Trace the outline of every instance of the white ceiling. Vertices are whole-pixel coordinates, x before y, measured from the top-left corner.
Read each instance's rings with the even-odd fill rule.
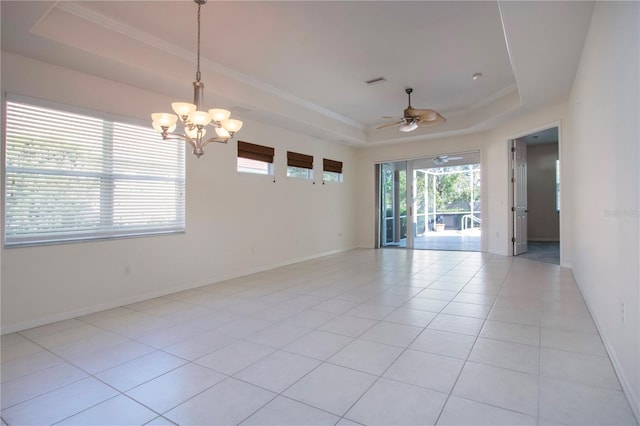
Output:
[[[267,121],[328,140],[360,146],[412,140],[484,130],[533,109],[567,100],[591,17],[593,2],[399,1],[211,1],[202,7],[202,79],[205,84],[205,104],[209,107],[226,107],[241,119]],[[192,96],[191,82],[195,78],[196,6],[192,1],[117,1],[31,2],[1,1],[2,49],[185,100]],[[436,109],[449,120],[443,125],[410,133],[400,133],[395,127],[376,131],[375,126],[387,122],[382,116],[400,116],[408,101],[403,89],[413,87],[412,106]],[[368,86],[364,81],[379,77],[386,77],[386,82]],[[470,77],[480,71],[484,77],[475,81]]]

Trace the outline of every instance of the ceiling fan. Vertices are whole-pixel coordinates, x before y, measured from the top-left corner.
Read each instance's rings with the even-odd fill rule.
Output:
[[[448,163],[450,161],[463,159],[463,157],[453,157],[446,155],[442,155],[433,158],[433,162],[437,165],[440,165]]]
[[[411,106],[411,94],[413,90],[411,87],[404,90],[407,94],[409,99],[409,105],[404,111],[404,116],[398,121],[381,125],[376,129],[380,129],[392,126],[397,125],[399,130],[405,132],[410,132],[419,127],[429,127],[445,123],[446,119],[436,111],[431,109],[416,109]],[[397,117],[382,117],[391,119]]]

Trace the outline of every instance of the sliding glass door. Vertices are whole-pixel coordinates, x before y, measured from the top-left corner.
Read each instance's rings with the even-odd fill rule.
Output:
[[[379,220],[377,224],[378,247],[399,247],[415,249],[480,251],[482,214],[480,203],[480,152],[470,152],[468,153],[444,155],[403,161],[382,163],[377,166],[379,192],[378,211]]]

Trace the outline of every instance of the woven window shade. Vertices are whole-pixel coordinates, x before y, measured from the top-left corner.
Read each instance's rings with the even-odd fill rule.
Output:
[[[313,169],[313,156],[298,153],[289,151],[287,151],[287,165],[292,167],[296,167],[308,169]]]
[[[342,174],[343,162],[328,159],[324,158],[323,161],[323,171],[329,172],[333,172],[337,173]]]
[[[242,141],[238,141],[238,157],[261,161],[268,163],[273,163],[274,155],[274,148],[250,143]]]

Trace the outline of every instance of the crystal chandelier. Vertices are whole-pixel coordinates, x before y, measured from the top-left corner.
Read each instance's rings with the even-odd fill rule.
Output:
[[[204,154],[204,147],[211,142],[226,143],[242,126],[242,121],[230,118],[230,111],[223,109],[210,109],[206,111],[202,110],[201,105],[203,98],[204,85],[201,81],[200,64],[200,24],[201,20],[200,13],[201,6],[208,0],[192,0],[198,5],[197,22],[197,64],[196,79],[193,83],[194,90],[193,103],[181,102],[175,102],[171,104],[175,114],[167,113],[155,113],[151,115],[153,121],[152,125],[155,130],[161,133],[163,140],[183,140],[191,145],[194,153],[198,158]],[[184,126],[184,134],[174,133],[179,118]],[[211,123],[215,136],[205,139],[207,127]]]

